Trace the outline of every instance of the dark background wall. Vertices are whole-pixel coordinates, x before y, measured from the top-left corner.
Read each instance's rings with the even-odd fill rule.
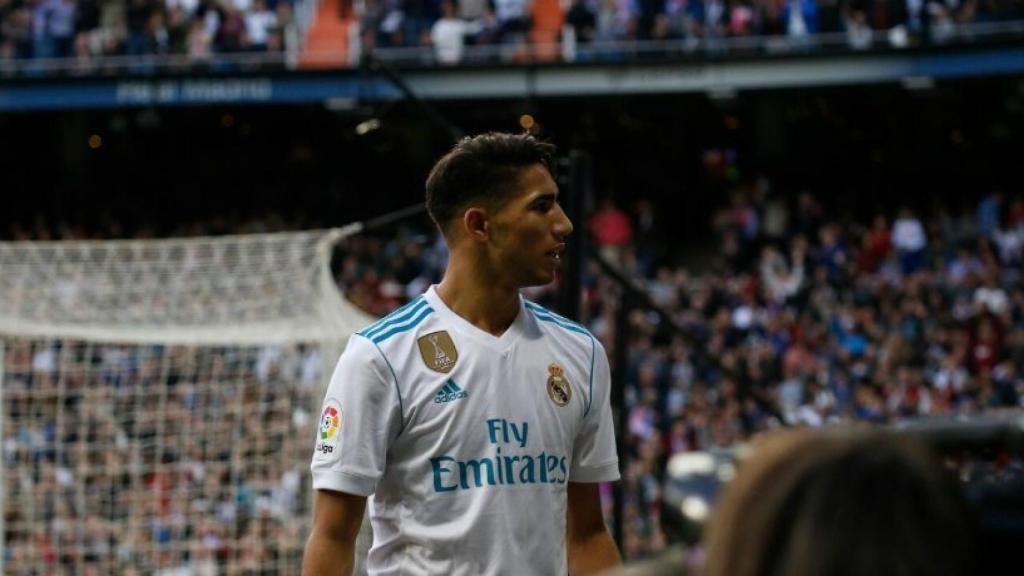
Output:
[[[660,213],[680,225],[670,227],[673,240],[697,242],[708,235],[711,210],[727,202],[730,189],[769,175],[776,192],[789,196],[812,191],[836,215],[860,216],[906,203],[922,208],[974,206],[979,196],[997,188],[1016,192],[1024,182],[1019,156],[1024,147],[1024,80],[1004,78],[941,84],[929,90],[908,90],[896,85],[740,93],[717,100],[702,94],[603,98],[571,98],[512,102],[436,103],[437,110],[468,133],[490,130],[519,130],[519,115],[530,114],[539,122],[541,134],[565,150],[576,147],[592,152],[597,196],[611,196],[624,205],[641,196],[654,200]],[[198,219],[243,219],[276,214],[290,226],[334,226],[421,201],[423,180],[432,162],[448,148],[449,139],[413,105],[402,103],[334,112],[319,106],[260,108],[143,109],[0,115],[0,171],[3,175],[4,210],[0,210],[0,234],[9,238],[12,222],[28,223],[37,217],[92,229],[117,223],[122,234],[181,232],[180,223]],[[370,118],[380,118],[382,127],[360,137],[355,126]]]

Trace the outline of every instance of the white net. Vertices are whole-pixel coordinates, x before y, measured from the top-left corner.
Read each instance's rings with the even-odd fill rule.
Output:
[[[331,246],[353,229],[343,230],[151,241],[33,242],[0,243],[0,334],[28,336],[55,336],[128,343],[264,343],[270,341],[308,341],[336,340],[354,327],[353,320],[362,321],[361,315],[340,297],[331,277],[329,265]]]
[[[298,572],[310,513],[308,462],[326,373],[349,333],[372,320],[341,299],[330,272],[331,248],[346,232],[324,231],[186,240],[38,243],[0,243],[0,436],[3,442],[2,567],[3,574],[292,574]]]

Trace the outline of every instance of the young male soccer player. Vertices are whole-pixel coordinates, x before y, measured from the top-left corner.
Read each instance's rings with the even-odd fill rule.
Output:
[[[520,288],[553,281],[572,225],[557,202],[558,189],[551,175],[552,147],[529,136],[491,133],[463,140],[434,167],[427,181],[426,206],[449,244],[449,263],[442,282],[395,312],[351,337],[333,375],[323,406],[312,467],[316,495],[314,525],[305,551],[304,575],[348,574],[352,569],[354,544],[368,495],[374,543],[366,563],[371,574],[541,575],[588,574],[620,563],[618,551],[603,524],[597,483],[619,478],[609,400],[609,368],[603,346],[585,329],[520,297]]]

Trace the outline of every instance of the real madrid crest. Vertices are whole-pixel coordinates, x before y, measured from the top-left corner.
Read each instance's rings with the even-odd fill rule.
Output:
[[[547,391],[549,396],[554,403],[561,407],[565,406],[572,400],[572,390],[570,385],[564,374],[564,369],[556,364],[552,363],[548,368],[549,373],[549,377],[547,381]]]
[[[417,342],[421,356],[428,368],[438,372],[448,374],[454,367],[458,358],[458,352],[449,334],[445,331],[439,331],[420,337]]]

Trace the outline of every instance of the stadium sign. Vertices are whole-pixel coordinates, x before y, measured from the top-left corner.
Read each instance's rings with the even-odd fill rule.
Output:
[[[115,97],[118,104],[134,105],[173,104],[260,103],[273,100],[273,82],[265,77],[256,79],[193,80],[149,82],[143,81],[129,81],[119,82],[116,87]]]
[[[712,96],[746,90],[897,82],[912,89],[923,79],[932,82],[948,79],[1024,74],[1024,48],[1016,46],[997,49],[879,52],[850,55],[722,60],[693,59],[676,62],[629,62],[592,66],[506,66],[494,68],[442,68],[403,70],[402,79],[418,97],[431,100],[449,100],[703,92]],[[276,105],[289,104],[376,102],[399,100],[404,94],[383,74],[358,69],[318,73],[289,73],[255,76],[163,77],[105,79],[21,79],[0,83],[0,111],[107,108],[142,106],[198,106],[228,104]]]

